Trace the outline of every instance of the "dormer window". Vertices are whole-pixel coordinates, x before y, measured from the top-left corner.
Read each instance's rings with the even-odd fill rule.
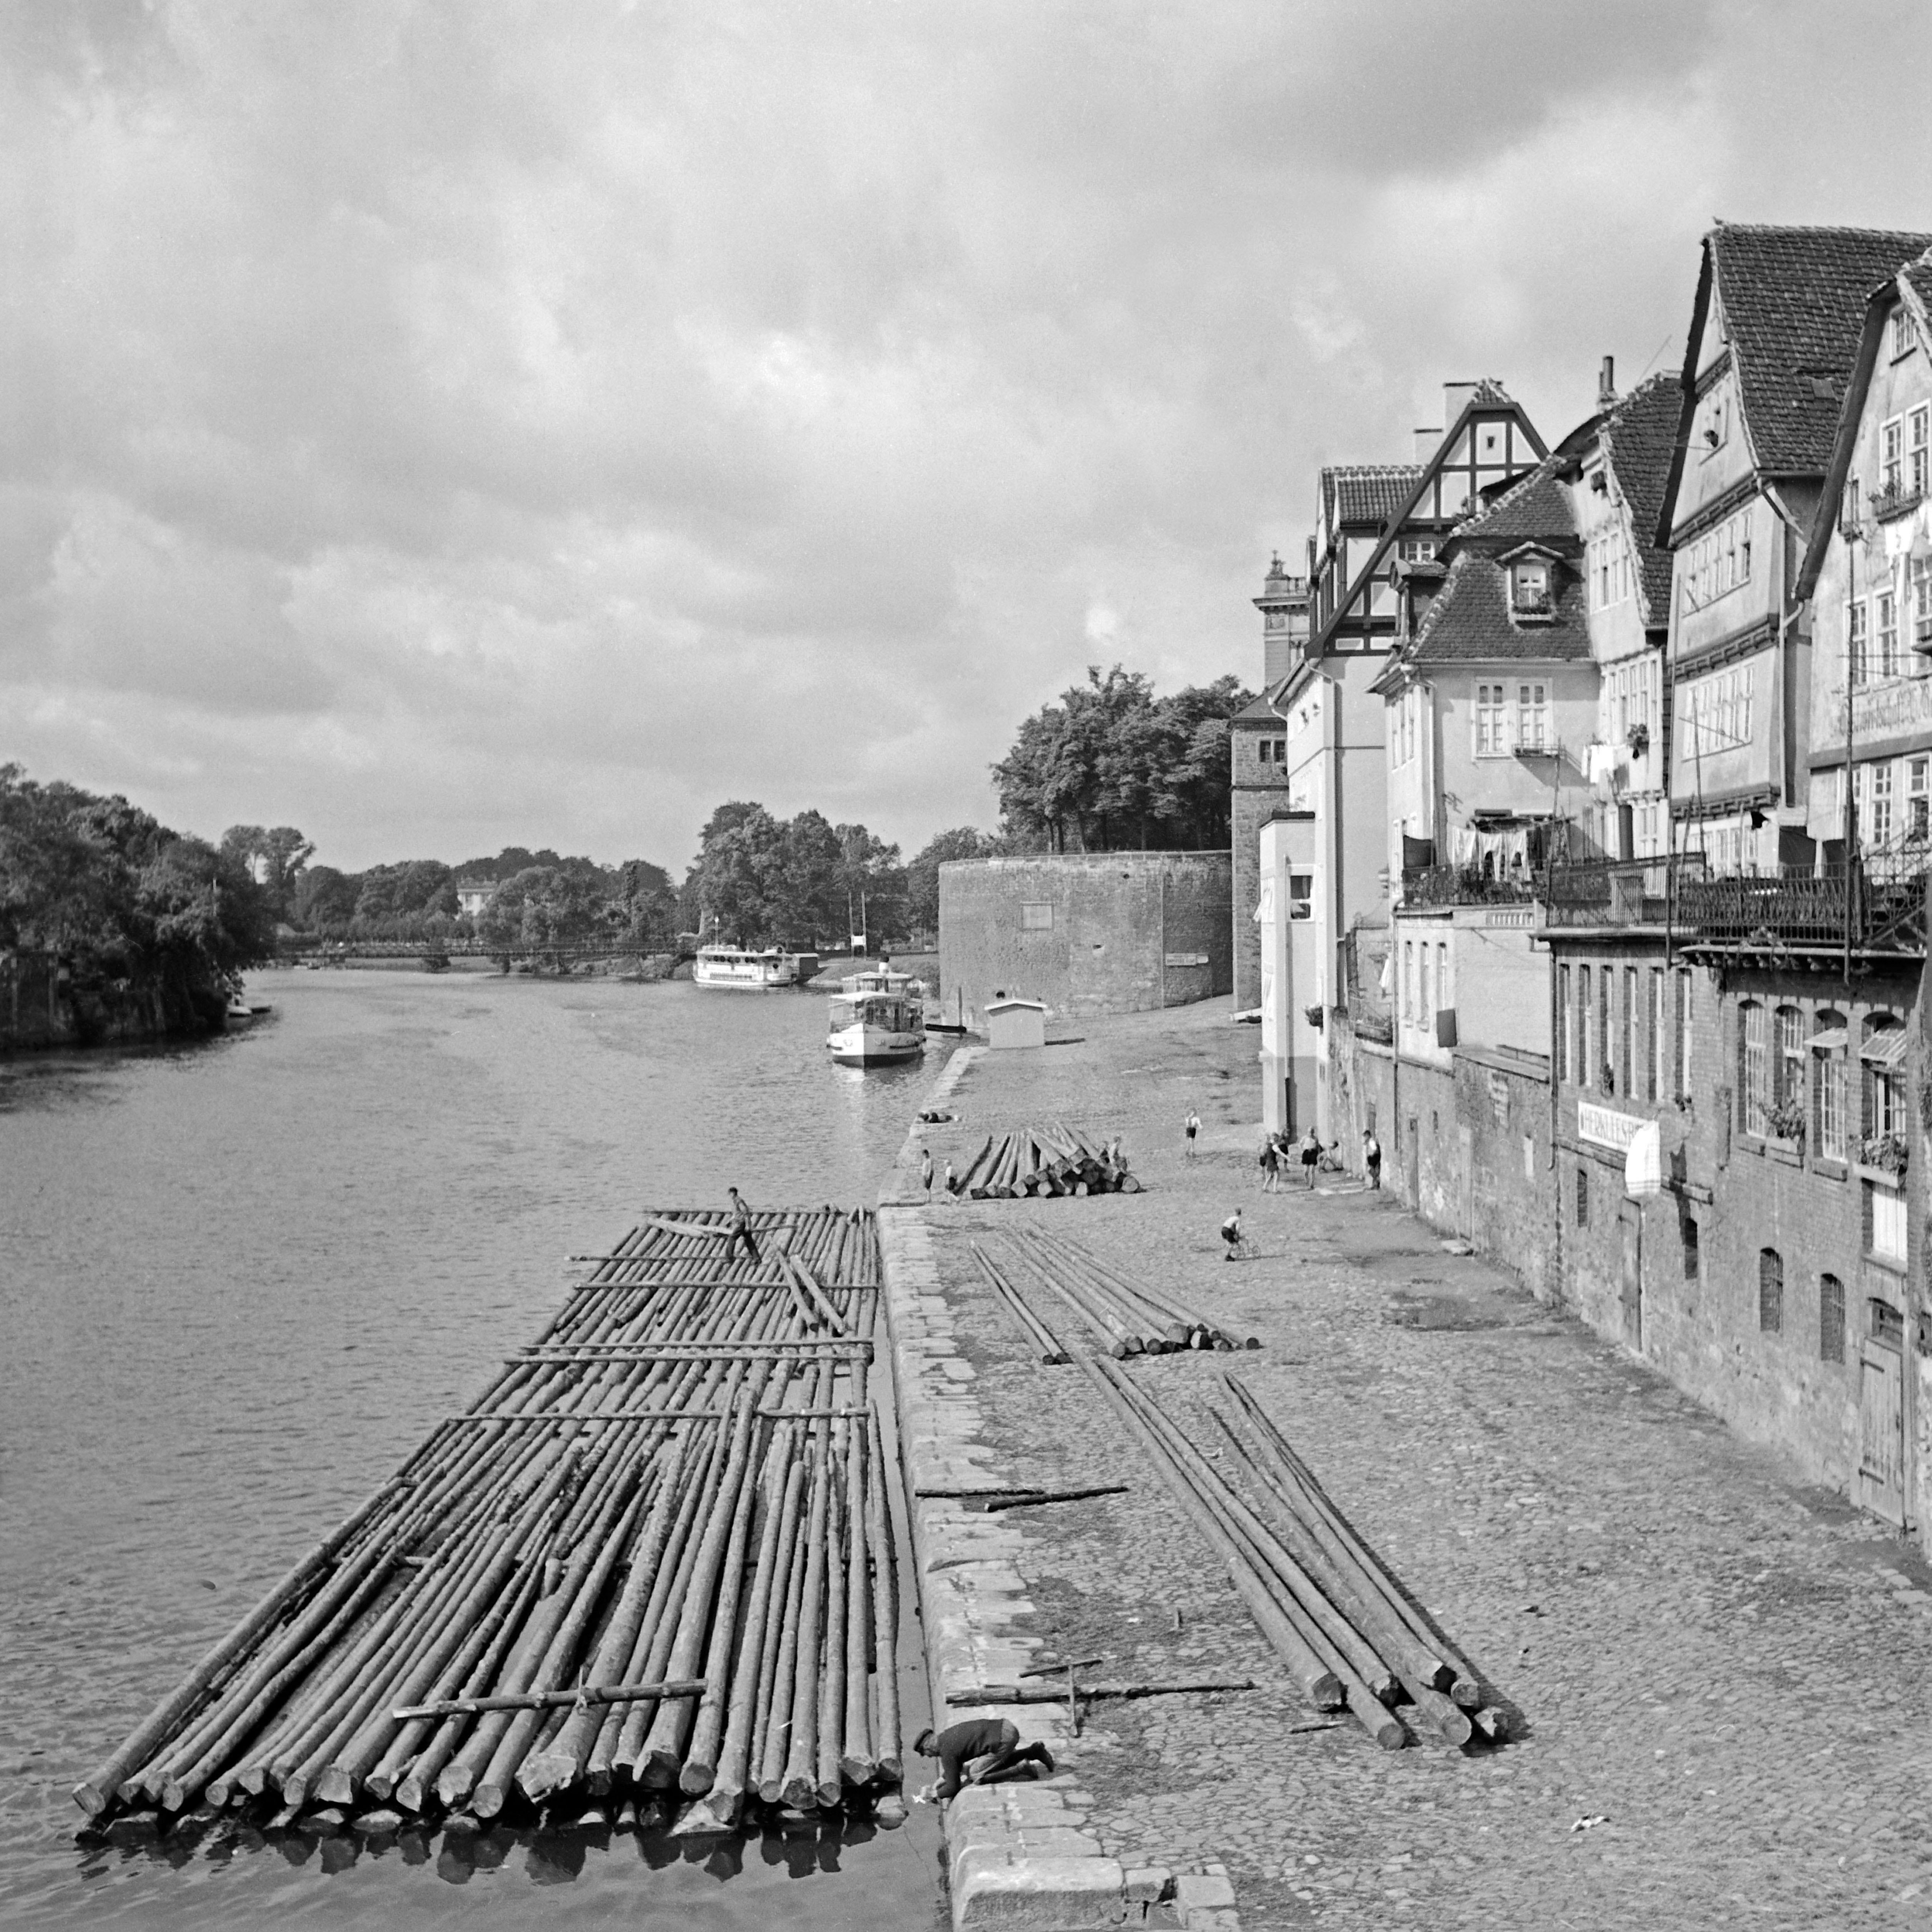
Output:
[[[1510,582],[1513,610],[1518,615],[1548,615],[1552,608],[1550,565],[1546,560],[1532,557],[1518,560],[1511,567]]]
[[[1894,360],[1909,355],[1916,346],[1917,337],[1912,317],[1909,309],[1901,302],[1893,311],[1891,320],[1891,354]]]

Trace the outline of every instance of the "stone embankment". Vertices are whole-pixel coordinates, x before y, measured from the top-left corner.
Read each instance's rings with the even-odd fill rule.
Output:
[[[1082,1040],[1026,1054],[956,1053],[932,1099],[957,1118],[916,1130],[881,1214],[905,1458],[913,1489],[1128,1485],[1126,1495],[986,1514],[937,1496],[915,1501],[915,1546],[934,1697],[1078,1658],[1097,1678],[1252,1678],[1257,1690],[1090,1706],[1077,1737],[1065,1704],[1000,1707],[1060,1760],[1052,1779],[962,1794],[945,1820],[955,1924],[1067,1928],[1117,1924],[1290,1926],[1924,1925],[1932,1912],[1932,1855],[1916,1823],[1916,1797],[1932,1784],[1932,1576],[1906,1546],[1836,1497],[1798,1486],[1775,1457],[1734,1437],[1645,1366],[1352,1183],[1260,1196],[1253,1158],[1254,1032],[1228,1024],[1227,1004],[1081,1023]],[[1520,1733],[1500,1749],[1420,1744],[1391,1755],[1306,1708],[1202,1541],[1076,1368],[1046,1366],[976,1270],[970,1250],[1032,1220],[1263,1340],[1258,1353],[1137,1358],[1130,1369],[1205,1444],[1217,1369],[1235,1366],[1350,1517],[1475,1664]],[[919,1147],[963,1162],[986,1134],[1056,1119],[1124,1142],[1148,1190],[1141,1196],[928,1204],[916,1181]],[[1215,1230],[1243,1205],[1258,1255],[1228,1266]],[[1192,1103],[1206,1123],[1198,1159],[1183,1157],[1180,1122]],[[1085,1339],[1042,1300],[1035,1305],[1070,1342]]]

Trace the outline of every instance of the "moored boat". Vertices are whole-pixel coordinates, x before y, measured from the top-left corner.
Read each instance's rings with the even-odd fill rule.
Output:
[[[692,979],[697,985],[742,990],[772,990],[802,986],[818,973],[819,957],[814,953],[784,952],[776,947],[758,950],[713,945],[699,947],[694,958]]]
[[[854,1066],[892,1064],[916,1058],[923,1052],[926,1030],[923,983],[908,975],[883,967],[845,977],[831,1003],[826,1048],[836,1064]]]

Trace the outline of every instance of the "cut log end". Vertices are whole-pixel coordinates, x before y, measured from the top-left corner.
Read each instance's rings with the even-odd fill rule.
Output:
[[[1465,1709],[1474,1710],[1481,1705],[1482,1694],[1480,1686],[1472,1679],[1459,1678],[1450,1686],[1450,1694],[1454,1702]]]

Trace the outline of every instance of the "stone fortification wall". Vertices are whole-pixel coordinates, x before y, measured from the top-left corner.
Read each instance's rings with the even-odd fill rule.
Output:
[[[1232,987],[1231,854],[1225,852],[1054,855],[952,862],[940,867],[941,999],[978,1013],[999,992],[1041,999],[1054,1015],[1133,1012],[1184,1004],[1228,993]]]

